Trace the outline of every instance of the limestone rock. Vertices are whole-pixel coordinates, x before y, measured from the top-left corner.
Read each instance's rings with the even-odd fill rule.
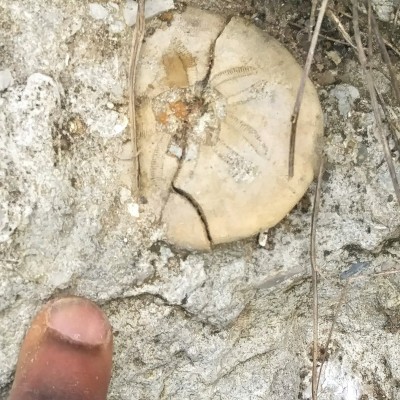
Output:
[[[318,139],[322,132],[322,113],[316,91],[308,80],[299,118],[295,159],[295,176],[289,180],[287,174],[291,116],[302,72],[301,67],[282,45],[252,24],[240,18],[233,18],[227,23],[222,17],[189,7],[184,13],[175,13],[172,23],[146,39],[138,69],[137,89],[138,137],[141,193],[166,225],[169,241],[177,246],[194,249],[205,249],[211,245],[232,241],[253,235],[266,228],[274,226],[291,210],[304,194],[313,179],[318,159],[317,151]]]

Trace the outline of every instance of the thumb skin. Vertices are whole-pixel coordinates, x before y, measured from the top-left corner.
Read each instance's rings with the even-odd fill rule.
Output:
[[[51,301],[42,308],[33,320],[22,344],[18,360],[15,377],[9,400],[106,400],[111,375],[113,345],[112,340],[112,330],[107,318],[101,309],[91,301],[78,297],[68,297]]]

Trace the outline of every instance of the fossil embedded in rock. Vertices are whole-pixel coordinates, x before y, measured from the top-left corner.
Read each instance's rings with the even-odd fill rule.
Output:
[[[252,235],[279,222],[301,198],[313,179],[315,168],[318,162],[317,143],[322,131],[322,113],[315,89],[308,80],[298,121],[294,177],[289,180],[287,174],[291,115],[302,72],[301,68],[285,48],[261,30],[240,18],[231,18],[228,23],[220,16],[189,7],[184,13],[175,13],[171,25],[155,31],[144,43],[138,68],[137,87],[137,118],[141,193],[166,225],[169,241],[177,246],[195,249],[207,249],[212,244],[224,243]]]

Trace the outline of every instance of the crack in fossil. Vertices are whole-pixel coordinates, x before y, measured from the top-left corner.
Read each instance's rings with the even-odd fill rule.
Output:
[[[200,205],[192,195],[185,191],[177,187],[176,187],[173,182],[172,185],[173,191],[185,198],[194,208],[198,215],[202,223],[208,240],[211,247],[213,244],[213,240],[210,231],[206,216]]]
[[[188,136],[186,132],[190,125],[186,122],[183,128],[184,132],[182,136],[182,152],[177,169],[171,182],[171,187],[172,191],[186,199],[193,207],[198,215],[202,224],[207,237],[207,239],[211,247],[213,246],[213,241],[207,219],[206,215],[201,206],[191,194],[176,186],[176,182],[183,167],[187,152],[188,144]],[[206,92],[210,77],[214,64],[214,55],[216,43],[226,28],[232,17],[226,18],[226,20],[222,28],[211,45],[209,51],[209,63],[207,72],[203,80],[196,83],[196,84],[200,91],[200,98],[205,98],[205,92]],[[162,208],[161,215],[163,214],[165,206],[168,202],[169,196],[168,196]]]
[[[219,39],[228,25],[232,18],[232,16],[226,19],[222,28],[211,45],[209,51],[210,56],[209,59],[209,64],[207,72],[205,78],[200,82],[203,90],[207,87],[214,64],[215,56],[214,58],[216,44]]]

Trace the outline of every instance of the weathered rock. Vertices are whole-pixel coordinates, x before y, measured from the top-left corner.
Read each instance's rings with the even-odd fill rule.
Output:
[[[299,118],[295,159],[295,176],[288,180],[288,154],[292,112],[302,73],[300,66],[282,45],[242,18],[233,18],[227,24],[222,17],[189,7],[183,14],[176,13],[170,27],[158,30],[146,40],[139,65],[138,80],[138,133],[141,192],[166,224],[168,240],[182,248],[207,249],[212,244],[225,243],[253,235],[261,230],[275,225],[290,211],[303,195],[313,178],[318,158],[316,147],[322,131],[322,114],[318,98],[311,82],[307,82],[302,108]]]
[[[176,251],[163,242],[163,232],[145,205],[132,202],[129,180],[120,183],[123,167],[132,165],[131,150],[123,152],[130,138],[128,129],[118,135],[117,126],[127,118],[127,72],[132,30],[127,24],[123,33],[111,33],[110,23],[124,21],[125,2],[98,2],[110,11],[107,20],[94,20],[85,1],[0,0],[0,23],[2,35],[1,69],[9,69],[15,82],[0,94],[0,228],[2,237],[0,253],[0,399],[7,399],[21,342],[31,319],[47,299],[66,293],[86,296],[100,304],[111,319],[115,334],[114,372],[108,400],[170,399],[174,400],[309,399],[311,395],[312,300],[310,296],[309,237],[314,188],[309,189],[300,204],[276,227],[269,230],[266,246],[259,248],[254,238],[217,247],[213,252],[192,253]],[[361,70],[353,52],[343,45],[334,45],[343,59],[338,71],[324,51],[329,41],[321,37],[316,53],[327,70],[336,72],[336,83],[353,85],[361,93],[346,119],[340,114],[338,98],[330,95],[333,86],[319,91],[327,123],[324,150],[327,161],[317,228],[317,263],[321,273],[319,289],[319,343],[325,344],[334,318],[336,322],[320,382],[319,398],[333,400],[375,398],[400,399],[399,295],[400,274],[394,273],[400,262],[400,214],[382,150],[374,134],[374,121]],[[252,4],[258,4],[259,15],[275,16],[284,22],[296,20],[299,13],[308,18],[310,8],[297,1],[187,0],[188,4],[219,10],[224,15],[251,15]],[[369,263],[350,284],[338,317],[334,317],[343,288],[343,279],[354,263]],[[289,26],[286,30],[267,22],[261,25],[278,38],[283,33],[290,48],[295,49],[297,28]],[[386,99],[387,84],[379,78],[377,87]],[[371,67],[388,76],[380,59]],[[399,61],[393,57],[394,68],[399,71]],[[298,50],[298,58],[304,56],[303,48]],[[69,147],[59,145],[70,139]],[[175,146],[170,152],[180,154]]]

